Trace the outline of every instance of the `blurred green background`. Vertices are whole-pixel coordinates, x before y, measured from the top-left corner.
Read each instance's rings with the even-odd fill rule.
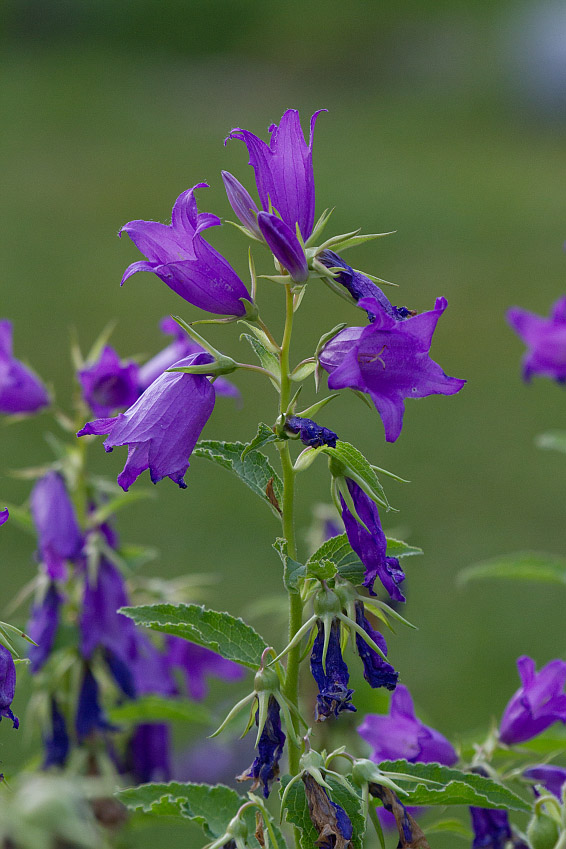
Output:
[[[122,356],[154,354],[163,344],[157,322],[171,311],[191,320],[201,316],[151,275],[137,275],[121,290],[118,284],[125,266],[140,257],[133,244],[115,237],[120,226],[135,217],[167,221],[178,193],[204,179],[212,186],[198,195],[200,209],[231,217],[219,172],[226,168],[252,189],[253,177],[242,143],[221,144],[232,127],[242,125],[267,139],[267,128],[288,107],[300,108],[304,128],[313,110],[327,107],[316,128],[314,151],[317,209],[336,207],[328,232],[396,230],[396,234],[347,253],[352,265],[400,284],[393,301],[424,311],[442,294],[450,305],[436,332],[432,354],[449,374],[469,380],[461,395],[408,402],[403,433],[395,445],[385,445],[380,419],[347,393],[327,409],[320,420],[363,450],[371,460],[411,480],[411,485],[388,484],[389,499],[401,512],[384,517],[384,525],[424,548],[426,557],[407,561],[409,596],[407,614],[421,629],[389,638],[390,656],[426,719],[453,738],[498,716],[517,684],[515,658],[525,652],[541,664],[564,652],[564,593],[541,586],[482,583],[458,590],[455,577],[468,563],[524,548],[565,552],[564,458],[534,448],[535,434],[564,424],[564,388],[540,379],[525,387],[520,378],[521,344],[504,322],[505,308],[514,303],[543,314],[564,291],[565,184],[566,22],[562,4],[470,0],[388,5],[365,0],[265,3],[254,0],[89,0],[4,0],[0,58],[2,191],[0,199],[1,314],[14,322],[16,352],[56,388],[57,403],[67,410],[71,399],[70,328],[75,327],[85,351],[109,319],[119,320],[112,341]],[[160,548],[157,568],[165,577],[200,571],[222,575],[209,594],[210,605],[239,614],[257,596],[281,591],[280,566],[270,544],[279,531],[274,519],[221,470],[195,459],[182,492],[165,480],[155,491],[155,498],[120,516],[122,538]],[[1,496],[18,504],[27,497],[29,483],[11,478],[9,470],[42,463],[51,455],[42,434],[58,427],[45,415],[3,427]],[[204,436],[247,440],[255,433],[255,421],[274,418],[274,397],[252,377],[236,375],[244,400],[243,410],[220,398]],[[360,323],[359,312],[312,283],[297,321],[297,361],[311,352],[321,333],[340,321]],[[10,525],[2,531],[4,602],[35,573],[32,541]],[[313,503],[328,500],[328,475],[322,462],[305,476],[296,519],[304,546]],[[224,226],[209,237],[243,275],[247,273],[246,242],[235,229]],[[3,771],[13,769],[26,736],[1,725],[0,750]],[[279,329],[283,293],[266,281],[259,292],[263,313]],[[94,470],[115,476],[126,459],[121,449],[105,457],[100,441],[90,451]],[[229,353],[247,356],[235,326],[208,334]],[[267,617],[253,624],[280,645],[275,621]],[[373,696],[361,686],[359,703],[371,709]],[[24,687],[16,696],[16,712],[25,713]]]

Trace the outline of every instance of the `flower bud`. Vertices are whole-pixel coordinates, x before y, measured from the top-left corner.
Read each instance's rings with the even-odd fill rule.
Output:
[[[293,281],[304,284],[308,279],[309,273],[307,261],[304,251],[292,229],[283,221],[272,213],[259,212],[257,222],[263,237],[276,258],[289,273]]]
[[[527,828],[527,836],[532,849],[553,849],[558,840],[559,834],[559,827],[555,820],[544,813],[540,812],[534,815]]]
[[[280,686],[278,676],[275,670],[270,668],[260,669],[256,674],[254,680],[254,688],[256,692],[267,691],[278,691]]]
[[[341,613],[342,607],[342,603],[340,598],[336,592],[327,588],[322,588],[317,594],[314,599],[313,608],[316,615],[321,618],[329,615],[336,616]]]

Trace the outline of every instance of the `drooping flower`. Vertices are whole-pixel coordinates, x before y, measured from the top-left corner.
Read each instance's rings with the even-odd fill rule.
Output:
[[[222,171],[222,176],[228,199],[232,209],[243,226],[254,235],[257,239],[261,240],[262,235],[257,224],[258,207],[245,188],[230,172]]]
[[[529,348],[523,358],[523,379],[528,382],[534,374],[550,378],[562,384],[566,381],[566,295],[555,302],[551,310],[550,318],[546,318],[518,307],[511,307],[507,313],[507,319],[512,328]]]
[[[295,233],[287,223],[271,213],[259,212],[257,220],[258,226],[268,246],[278,261],[288,272],[293,281],[300,283],[307,282],[309,275],[309,271],[305,253]]]
[[[382,529],[377,506],[353,480],[346,478],[347,486],[357,513],[366,526],[361,525],[350,511],[341,494],[340,499],[342,510],[342,517],[350,545],[365,566],[364,584],[374,596],[374,582],[378,577],[392,599],[403,602],[406,598],[399,587],[405,577],[397,558],[386,556],[387,540]]]
[[[45,387],[37,375],[13,356],[12,337],[12,323],[4,318],[0,323],[0,413],[10,415],[30,413],[35,413],[50,403],[49,395]]]
[[[138,380],[138,365],[133,362],[122,363],[116,351],[109,346],[105,346],[96,362],[79,371],[77,376],[81,385],[83,397],[97,416],[109,416],[119,408],[127,408],[136,401],[139,395]]]
[[[10,706],[14,698],[16,682],[16,671],[14,661],[11,654],[7,648],[0,644],[0,722],[3,716],[9,718],[12,722],[15,729],[19,728],[19,719],[13,713]]]
[[[324,623],[319,619],[317,623],[317,635],[314,641],[310,661],[310,668],[319,689],[316,703],[315,716],[316,722],[323,721],[332,716],[336,717],[343,711],[357,711],[351,701],[354,690],[348,688],[349,672],[346,664],[343,659],[340,644],[340,624],[338,619],[333,619],[331,624],[325,668],[323,666],[323,654],[325,635]]]
[[[308,240],[313,230],[315,207],[315,193],[312,160],[313,136],[316,119],[322,110],[315,112],[311,118],[309,144],[305,142],[297,110],[289,109],[282,116],[279,125],[273,124],[269,127],[271,138],[269,145],[249,131],[239,128],[233,129],[227,138],[243,140],[249,152],[249,164],[254,168],[258,193],[264,211],[277,210],[282,219],[294,233],[297,222],[304,240]]]
[[[44,737],[45,757],[42,765],[42,769],[47,769],[53,766],[63,766],[67,758],[70,747],[70,742],[67,730],[65,719],[58,706],[55,698],[51,698],[51,733]]]
[[[75,724],[79,744],[96,731],[113,731],[117,728],[107,720],[100,705],[98,684],[88,664],[85,668],[79,695]]]
[[[470,812],[474,837],[471,849],[504,849],[512,837],[512,833],[507,812],[503,810],[487,809],[470,806]]]
[[[415,715],[413,702],[408,689],[403,685],[398,685],[391,698],[389,715],[368,714],[358,729],[359,734],[374,748],[371,757],[378,764],[385,760],[405,759],[411,762],[437,762],[451,767],[457,760],[457,754],[447,739],[436,730],[423,724]]]
[[[53,579],[64,579],[66,575],[66,560],[75,560],[80,557],[83,545],[83,538],[78,523],[73,505],[69,497],[63,478],[56,471],[50,471],[34,485],[30,498],[31,515],[38,534],[38,553],[40,560],[44,563],[49,577]]]
[[[206,183],[200,183],[179,195],[173,207],[171,226],[152,221],[134,220],[123,226],[118,234],[127,233],[142,253],[146,254],[147,260],[135,262],[127,268],[122,278],[122,284],[138,271],[149,271],[154,273],[174,291],[191,304],[212,313],[241,316],[246,313],[241,298],[251,300],[248,290],[227,260],[205,241],[201,233],[208,227],[221,225],[220,218],[210,213],[198,213],[194,192],[195,188],[208,187]]]
[[[543,764],[530,767],[523,772],[523,777],[541,784],[559,799],[562,797],[562,789],[566,781],[566,768],[550,764]]]
[[[566,695],[563,690],[566,680],[566,662],[558,659],[551,661],[537,673],[534,659],[522,655],[517,661],[518,670],[522,685],[512,697],[504,711],[500,726],[499,737],[502,742],[511,745],[529,740],[543,731],[558,720],[566,724]]]
[[[319,425],[311,419],[297,416],[288,416],[285,422],[285,429],[294,434],[298,434],[300,439],[305,446],[317,448],[323,445],[327,445],[334,448],[336,447],[337,434],[329,429]]]
[[[273,696],[269,696],[266,720],[262,730],[258,744],[258,753],[249,769],[238,777],[237,781],[254,780],[250,790],[254,791],[262,785],[263,796],[268,799],[273,782],[279,778],[279,764],[286,738],[281,726],[279,701]],[[255,717],[256,726],[258,724],[259,709]]]
[[[89,434],[109,434],[103,445],[107,453],[117,446],[128,445],[128,457],[123,470],[118,477],[118,482],[125,492],[144,470],[149,469],[152,482],[156,483],[168,476],[183,489],[186,485],[183,478],[189,465],[189,457],[203,428],[212,412],[215,399],[215,390],[206,376],[179,372],[171,373],[165,372],[153,382],[137,401],[125,412],[114,418],[104,418],[88,423],[78,432],[78,436]],[[174,364],[180,367],[209,362],[211,358],[209,354],[195,354]]]
[[[128,748],[126,757],[127,765],[127,771],[131,773],[134,781],[138,783],[169,781],[171,777],[171,733],[169,725],[165,723],[142,723],[137,725],[128,743]]]
[[[435,394],[453,395],[461,389],[466,381],[447,376],[438,364],[428,356],[436,324],[448,305],[445,298],[438,298],[434,309],[399,321],[386,313],[375,297],[361,298],[357,305],[375,315],[375,320],[366,327],[347,328],[339,333],[325,346],[320,355],[320,363],[329,373],[328,385],[331,389],[350,388],[369,394],[383,421],[387,442],[394,442],[400,434],[403,422],[404,398],[420,398]]]
[[[6,510],[0,510],[0,525],[2,525],[7,521],[9,517],[9,513],[8,509],[4,509]]]
[[[326,790],[318,784],[314,777],[308,772],[304,772],[302,778],[304,785],[311,820],[319,835],[315,845],[321,849],[349,849],[353,832],[353,827],[350,819],[344,809],[330,799]]]
[[[169,668],[179,668],[184,674],[189,696],[193,699],[199,701],[205,698],[208,690],[207,677],[213,676],[225,681],[233,681],[240,680],[245,674],[244,670],[237,664],[224,658],[211,650],[193,643],[181,638],[168,635],[166,641],[166,661]]]
[[[60,607],[64,597],[59,592],[55,583],[51,581],[48,588],[40,602],[33,604],[27,627],[28,634],[37,645],[30,646],[28,653],[30,664],[30,670],[34,675],[43,667],[51,652],[59,623]]]
[[[393,666],[379,656],[375,650],[371,648],[357,632],[356,637],[356,647],[364,667],[364,677],[372,688],[384,687],[393,691],[397,685],[398,675]],[[381,633],[373,629],[365,615],[363,602],[357,601],[355,605],[357,623],[369,636],[386,655],[387,647],[386,642]]]

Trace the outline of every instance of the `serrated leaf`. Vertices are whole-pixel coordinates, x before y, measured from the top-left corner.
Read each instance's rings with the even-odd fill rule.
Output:
[[[311,820],[303,782],[299,780],[290,788],[286,801],[286,817],[289,822],[298,827],[301,833],[300,844],[302,849],[313,849],[319,836]],[[349,817],[353,827],[353,834],[351,842],[352,849],[362,849],[365,829],[365,818],[362,813],[361,799],[352,787],[350,792],[340,783],[330,776],[326,776],[325,779],[331,787],[330,796],[332,801],[342,807]],[[290,775],[282,777],[280,796],[290,780]]]
[[[143,723],[162,722],[178,720],[206,723],[210,720],[210,714],[204,705],[184,699],[165,697],[151,694],[129,701],[108,709],[109,720],[114,723],[130,722]]]
[[[277,538],[272,547],[276,550],[280,557],[284,567],[283,581],[286,588],[293,593],[298,593],[300,589],[300,580],[306,576],[306,566],[295,560],[288,555],[287,550],[287,541],[282,538]]]
[[[538,435],[535,440],[535,443],[537,447],[544,449],[556,450],[563,453],[566,453],[566,431],[558,431],[556,430],[543,433]]]
[[[241,455],[242,460],[250,451],[257,450],[265,445],[280,439],[274,432],[273,429],[261,421],[258,426],[258,430],[256,435],[251,442],[246,445]]]
[[[243,332],[240,338],[245,339],[251,346],[262,366],[274,375],[276,379],[280,381],[281,377],[280,365],[278,357],[273,353],[267,349],[257,337]]]
[[[271,465],[267,457],[257,450],[251,451],[242,459],[242,453],[246,447],[246,443],[238,442],[226,442],[214,440],[201,440],[197,444],[191,455],[210,460],[234,473],[269,506],[278,518],[280,514],[265,493],[271,480],[274,494],[279,503],[282,499],[283,486],[281,480]]]
[[[371,465],[360,451],[348,442],[337,440],[336,447],[324,446],[322,450],[331,458],[331,463],[337,464],[338,469],[342,468],[344,476],[352,479],[364,490],[369,497],[377,503],[389,509],[389,504],[382,486],[374,470]]]
[[[260,663],[262,654],[267,645],[259,634],[240,618],[236,618],[227,613],[208,609],[201,605],[191,604],[160,604],[131,607],[122,607],[119,611],[133,620],[139,625],[158,631],[180,637],[213,650],[225,658],[256,670]]]
[[[463,584],[471,580],[490,578],[523,581],[533,581],[566,585],[566,559],[550,554],[531,552],[522,552],[513,554],[507,554],[468,567],[461,571],[458,577],[458,583]]]
[[[423,555],[423,550],[418,547],[410,545],[403,541],[387,537],[387,550],[386,552],[387,556],[398,558],[408,556],[419,555]]]
[[[403,797],[403,805],[472,805],[480,807],[521,811],[527,813],[531,811],[531,805],[503,785],[489,778],[472,773],[467,773],[435,763],[413,763],[404,760],[386,761],[379,764],[380,769],[392,777],[395,782],[409,793],[409,797]],[[428,785],[406,782],[395,777],[394,773],[400,773],[437,782],[443,786],[439,788]]]

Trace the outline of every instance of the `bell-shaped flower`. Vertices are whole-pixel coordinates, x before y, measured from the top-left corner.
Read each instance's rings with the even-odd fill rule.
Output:
[[[77,374],[81,387],[83,397],[96,416],[109,416],[120,408],[127,408],[137,400],[139,393],[138,366],[133,362],[122,363],[116,351],[111,346],[105,346],[96,362],[81,370]]]
[[[302,443],[308,447],[316,448],[325,445],[336,448],[337,434],[329,429],[319,425],[311,419],[292,415],[288,417],[285,422],[285,430],[293,434],[298,435]],[[339,529],[336,533],[342,533]]]
[[[8,509],[4,509],[6,510],[0,510],[0,526],[4,524],[8,519],[9,517],[9,513]]]
[[[372,688],[384,687],[389,690],[394,690],[397,685],[398,675],[393,666],[383,659],[363,638],[360,634],[356,632],[356,647],[364,667],[364,677]],[[379,647],[384,655],[388,654],[386,642],[382,635],[372,627],[366,617],[363,602],[357,601],[355,605],[356,617],[356,622]]]
[[[227,139],[238,139],[245,142],[249,155],[249,164],[254,168],[258,192],[264,212],[275,209],[294,233],[298,223],[303,240],[307,241],[313,230],[315,207],[315,192],[312,159],[313,136],[316,119],[322,110],[315,112],[311,118],[309,144],[305,142],[297,110],[289,109],[282,116],[279,125],[273,124],[269,127],[271,138],[269,145],[250,131],[239,128],[233,129]]]
[[[9,718],[12,722],[15,729],[19,728],[19,719],[13,713],[10,707],[15,695],[16,677],[16,671],[14,661],[11,654],[7,648],[0,644],[0,722],[3,716]]]
[[[125,769],[129,772],[136,783],[143,784],[150,782],[165,782],[171,780],[171,729],[167,723],[142,723],[137,725],[128,742]]]
[[[523,359],[523,379],[528,382],[534,374],[550,378],[560,383],[566,382],[566,295],[554,302],[549,319],[518,307],[511,307],[507,313],[507,320],[513,329],[527,346],[527,351]]]
[[[222,176],[228,199],[233,210],[243,227],[252,235],[259,240],[263,239],[257,223],[258,207],[245,188],[230,172],[222,171]]]
[[[190,698],[199,701],[206,697],[208,689],[207,681],[208,677],[213,676],[225,681],[234,681],[241,680],[245,674],[244,670],[237,664],[224,658],[215,652],[181,638],[168,635],[166,639],[166,663],[169,668],[179,668],[184,674]]]
[[[522,772],[523,777],[535,782],[543,786],[551,793],[559,799],[562,799],[562,789],[566,781],[566,768],[550,764],[541,764],[527,768]]]
[[[319,689],[315,711],[315,718],[317,722],[323,721],[332,716],[336,717],[343,711],[357,711],[351,700],[354,690],[348,687],[349,679],[348,667],[343,659],[340,644],[340,625],[339,620],[334,618],[329,629],[325,629],[325,623],[321,620],[317,620],[317,634],[314,641],[310,661],[310,668]]]
[[[67,730],[65,718],[59,709],[55,698],[51,698],[51,729],[49,734],[44,737],[43,742],[45,750],[45,754],[42,769],[47,769],[53,766],[61,767],[65,764],[70,748],[70,742]]]
[[[152,482],[156,483],[167,476],[182,488],[186,487],[184,476],[189,465],[189,457],[214,407],[215,391],[207,376],[180,372],[165,372],[155,380],[129,409],[115,418],[104,418],[88,423],[78,432],[78,436],[89,434],[109,434],[103,445],[107,453],[117,446],[128,445],[128,457],[123,470],[118,477],[118,482],[125,492],[144,470],[149,469]],[[174,364],[180,367],[210,362],[211,358],[209,354],[195,354]]]
[[[448,306],[445,298],[438,298],[434,309],[400,321],[385,312],[376,297],[366,297],[357,302],[359,306],[375,315],[375,320],[366,327],[346,328],[329,341],[320,354],[320,363],[329,373],[328,385],[331,389],[350,388],[369,394],[383,421],[387,442],[395,442],[402,431],[405,398],[425,398],[432,394],[452,395],[460,391],[466,381],[447,376],[438,364],[429,357],[429,350],[438,320]]]
[[[14,415],[18,414],[35,413],[50,403],[49,395],[41,380],[27,367],[13,356],[12,335],[12,324],[8,319],[0,320],[0,414]]]
[[[31,515],[38,534],[38,555],[41,561],[45,565],[48,576],[53,579],[64,579],[66,575],[66,560],[77,560],[82,555],[83,539],[76,516],[75,510],[67,492],[65,483],[61,475],[54,471],[50,471],[34,485],[30,498]]]
[[[294,231],[282,220],[272,213],[260,212],[257,219],[258,226],[268,246],[281,266],[287,270],[292,280],[298,283],[307,282],[309,275],[308,265],[305,253]]]
[[[387,760],[405,759],[411,762],[437,762],[451,767],[457,760],[457,754],[448,740],[436,730],[425,725],[415,716],[413,702],[408,689],[402,685],[398,685],[391,698],[389,715],[377,714],[368,714],[358,729],[359,734],[373,747],[371,758],[377,763]]]
[[[63,597],[59,592],[55,583],[51,581],[42,599],[36,602],[32,607],[27,627],[27,632],[36,645],[30,646],[28,653],[31,674],[35,674],[43,667],[51,652],[59,623],[60,613],[60,607],[63,601]]]
[[[155,221],[134,220],[123,226],[119,234],[127,233],[142,253],[146,255],[147,260],[135,262],[127,268],[122,278],[122,284],[137,271],[149,271],[154,273],[174,291],[191,304],[209,312],[226,315],[244,316],[246,310],[241,299],[251,300],[248,290],[227,260],[205,241],[201,234],[205,229],[221,224],[219,217],[209,213],[198,213],[194,192],[196,188],[207,187],[207,183],[200,183],[178,196],[172,211],[172,222],[169,226]]]
[[[254,780],[250,790],[254,791],[261,786],[264,797],[268,799],[273,782],[279,778],[279,764],[286,738],[281,726],[280,709],[279,701],[271,694],[268,700],[266,716],[257,746],[258,753],[249,769],[237,777],[237,781]],[[255,714],[255,723],[258,727],[259,719],[259,707]]]
[[[505,744],[512,745],[526,741],[534,737],[556,722],[566,723],[566,695],[563,690],[566,680],[566,662],[558,659],[551,661],[537,673],[534,660],[526,656],[522,656],[516,661],[522,685],[512,697],[505,709],[500,725],[499,738]]]
[[[115,731],[116,727],[107,720],[100,705],[98,684],[88,664],[84,670],[79,696],[75,721],[75,728],[79,744],[98,731]]]
[[[472,826],[474,834],[472,849],[505,849],[512,836],[508,813],[503,810],[488,809],[470,806],[470,811]]]

